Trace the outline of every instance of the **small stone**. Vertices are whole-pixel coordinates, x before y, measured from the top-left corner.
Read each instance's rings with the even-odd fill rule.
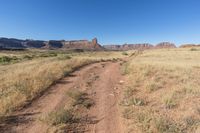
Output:
[[[115,95],[111,93],[111,94],[108,95],[113,96]]]
[[[120,80],[119,83],[122,84],[125,82],[122,80]]]
[[[114,86],[114,90],[117,90],[119,88],[115,87]]]

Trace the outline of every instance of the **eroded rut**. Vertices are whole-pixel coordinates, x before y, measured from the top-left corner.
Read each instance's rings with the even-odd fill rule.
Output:
[[[95,119],[96,123],[88,124],[85,128],[86,130],[80,132],[97,133],[123,133],[124,129],[121,117],[119,106],[119,101],[122,94],[122,87],[124,85],[119,82],[123,80],[120,70],[120,62],[103,62],[101,63],[97,63],[86,66],[68,76],[60,81],[45,92],[44,95],[34,101],[29,105],[25,108],[19,111],[14,114],[8,119],[4,125],[1,125],[1,132],[24,133],[44,133],[48,130],[48,126],[42,122],[38,120],[41,116],[60,108],[65,105],[69,98],[66,94],[70,89],[78,89],[82,91],[86,91],[89,95],[94,101],[95,105],[87,111],[88,116]]]

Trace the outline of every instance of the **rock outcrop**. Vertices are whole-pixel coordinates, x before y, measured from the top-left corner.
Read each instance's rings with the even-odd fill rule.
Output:
[[[52,49],[74,49],[93,50],[105,50],[103,49],[112,50],[139,50],[152,49],[157,48],[155,49],[166,48],[176,48],[175,44],[168,42],[162,42],[154,46],[154,45],[147,43],[133,44],[115,45],[104,45],[103,47],[98,43],[97,38],[92,39],[92,41],[84,40],[72,40],[68,41],[64,40],[51,40],[47,41],[37,40],[24,40],[16,39],[10,38],[12,39],[6,38],[0,38],[0,49],[18,49],[33,48]],[[190,44],[185,44],[187,45],[183,45],[180,47],[185,47],[200,46],[200,45]]]
[[[153,45],[146,43],[142,43],[144,44],[131,44],[117,45],[104,45],[104,49],[105,48],[109,50],[136,50],[134,49],[140,50],[149,49],[153,48]]]
[[[15,39],[11,38],[12,39],[4,38],[0,38],[0,48],[3,49],[22,49],[26,47],[23,45],[24,41],[22,40]]]
[[[200,44],[184,44],[179,47],[181,48],[187,48],[196,47],[200,47]]]
[[[158,44],[154,47],[157,48],[176,48],[176,45],[174,43],[166,42],[162,42]]]
[[[160,48],[158,49],[163,48],[176,48],[175,44],[168,42],[162,42],[158,44],[154,46],[154,45],[147,43],[136,44],[132,44],[116,45],[104,45],[104,49],[105,48],[109,50],[142,50],[149,49],[153,49]]]
[[[94,50],[100,50],[104,49],[98,42],[96,38],[95,37],[92,41],[84,40],[73,40],[69,41],[61,40],[52,40],[48,41],[34,40],[24,40],[14,39],[4,38],[0,38],[0,49],[18,49],[31,48],[35,48],[52,49],[56,49],[60,48],[67,49],[77,49]]]

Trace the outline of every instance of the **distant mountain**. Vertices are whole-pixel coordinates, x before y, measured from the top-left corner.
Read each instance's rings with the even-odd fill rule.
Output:
[[[181,48],[185,48],[196,47],[200,47],[200,44],[183,44],[179,47]]]
[[[162,42],[158,44],[154,46],[154,45],[147,43],[136,44],[132,44],[116,45],[104,45],[103,47],[109,50],[143,50],[147,49],[162,48],[176,48],[175,44],[168,42]]]
[[[158,43],[154,48],[176,48],[176,45],[174,43],[166,42],[160,42],[162,43]]]
[[[97,38],[95,38],[91,41],[85,40],[68,40],[70,41],[62,40],[51,40],[47,41],[37,40],[31,40],[29,39],[23,40],[11,38],[0,38],[0,49],[23,49],[30,48],[49,49],[74,49],[93,50],[137,50],[154,49],[154,48],[158,49],[163,48],[176,48],[175,44],[168,42],[162,42],[154,46],[154,45],[147,43],[132,44],[116,45],[106,45],[102,46],[98,43]],[[194,46],[194,45],[182,45],[181,47],[185,47]],[[195,45],[196,46],[198,46],[199,45]]]
[[[0,49],[17,49],[34,48],[51,49],[63,48],[64,49],[78,49],[95,50],[100,50],[104,49],[98,42],[96,38],[95,37],[92,41],[84,40],[73,40],[69,41],[61,40],[52,40],[48,41],[36,40],[22,40],[10,38],[0,38]]]
[[[131,44],[117,45],[104,45],[104,49],[105,48],[109,50],[127,50],[142,49],[149,49],[153,47],[153,45],[147,43],[143,43],[141,44]]]

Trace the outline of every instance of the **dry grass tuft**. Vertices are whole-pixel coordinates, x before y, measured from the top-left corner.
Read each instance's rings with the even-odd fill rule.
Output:
[[[71,91],[67,92],[67,95],[73,99],[73,104],[72,105],[74,106],[81,105],[87,108],[88,109],[94,105],[94,101],[88,97],[88,94],[83,92],[77,91]]]

